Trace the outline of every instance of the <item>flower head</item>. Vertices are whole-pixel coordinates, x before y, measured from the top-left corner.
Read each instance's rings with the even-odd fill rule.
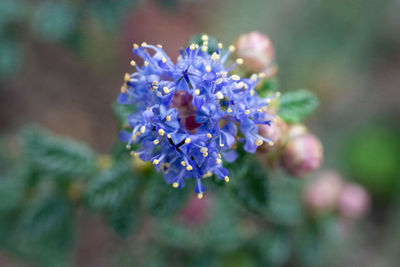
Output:
[[[118,99],[119,104],[135,105],[137,111],[128,117],[131,130],[121,130],[119,137],[130,149],[132,144],[139,144],[140,148],[133,153],[137,155],[143,160],[152,162],[156,169],[163,172],[167,183],[179,188],[185,186],[185,180],[189,178],[196,179],[195,191],[200,199],[204,190],[201,179],[212,175],[229,182],[229,174],[227,169],[223,167],[223,159],[230,162],[236,159],[235,142],[243,142],[245,151],[254,153],[257,147],[270,140],[259,135],[257,124],[270,124],[273,117],[266,112],[269,100],[258,97],[255,88],[261,77],[254,75],[250,78],[243,78],[230,72],[241,60],[225,67],[233,47],[224,51],[221,44],[212,55],[208,54],[207,36],[203,36],[203,45],[192,44],[180,51],[180,56],[175,64],[160,47],[146,44],[133,46],[133,53],[144,60],[141,67],[132,60],[131,65],[137,69],[134,73],[125,75],[125,81]]]

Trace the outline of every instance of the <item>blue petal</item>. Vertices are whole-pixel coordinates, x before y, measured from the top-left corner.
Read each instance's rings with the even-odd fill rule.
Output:
[[[129,142],[132,138],[132,133],[129,132],[125,130],[123,130],[119,132],[118,137],[121,141],[125,142]]]
[[[117,100],[119,104],[131,104],[132,102],[132,101],[129,96],[129,94],[125,93],[120,93],[120,94]]]
[[[231,151],[223,152],[222,154],[224,158],[224,160],[230,163],[230,162],[234,162],[237,159],[238,155],[236,151],[237,150],[229,150]]]
[[[201,179],[196,179],[196,183],[194,191],[199,194],[199,193],[203,193],[205,190],[203,185],[201,181]]]

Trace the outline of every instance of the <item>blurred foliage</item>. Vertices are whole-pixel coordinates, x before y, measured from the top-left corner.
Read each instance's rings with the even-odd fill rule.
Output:
[[[17,74],[21,67],[26,47],[22,46],[28,35],[26,30],[22,31],[21,28],[27,25],[31,34],[37,39],[47,42],[60,42],[74,49],[79,53],[85,56],[87,52],[85,44],[92,37],[86,29],[91,24],[105,32],[111,33],[117,31],[125,16],[135,4],[136,0],[129,0],[111,1],[103,0],[93,1],[89,0],[77,1],[57,0],[59,1],[45,0],[36,1],[22,0],[2,0],[0,3],[0,79],[8,79]]]
[[[268,97],[266,96],[273,94],[271,93],[276,93],[279,87],[279,83],[278,79],[274,78],[270,78],[268,79],[262,83],[256,88],[257,92],[260,97]]]
[[[350,138],[344,149],[344,154],[345,164],[351,177],[366,187],[373,195],[382,200],[389,199],[396,197],[400,187],[400,180],[398,179],[400,174],[399,164],[400,154],[400,148],[399,131],[388,127],[384,125],[367,126]]]

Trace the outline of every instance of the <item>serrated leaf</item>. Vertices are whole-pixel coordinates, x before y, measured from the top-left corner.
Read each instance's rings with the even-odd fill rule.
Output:
[[[183,207],[187,200],[189,195],[189,191],[187,187],[180,189],[176,189],[171,186],[166,184],[160,175],[155,175],[147,185],[144,195],[143,201],[145,207],[153,216],[161,218],[173,215]]]
[[[115,209],[123,205],[126,200],[136,193],[139,183],[139,179],[134,174],[130,165],[125,162],[117,163],[111,168],[100,173],[89,181],[86,190],[86,197],[90,207],[99,210],[110,210]]]
[[[268,79],[264,82],[263,82],[259,88],[256,88],[258,95],[263,98],[266,97],[271,94],[276,92],[277,91],[279,87],[279,83],[277,79],[273,78],[269,78],[271,79]]]
[[[34,169],[45,174],[57,177],[78,178],[91,175],[94,171],[95,163],[95,154],[87,145],[67,138],[56,137],[43,130],[33,129],[27,129],[21,133],[21,138],[26,159]]]
[[[251,210],[259,213],[267,207],[269,198],[268,176],[265,170],[257,163],[255,158],[249,155],[244,158],[246,159],[241,161],[241,166],[233,169],[229,169],[232,183],[233,185],[233,192],[236,197],[240,200],[242,204]]]
[[[139,215],[139,208],[136,201],[127,201],[124,205],[115,208],[106,213],[106,219],[108,223],[114,231],[116,233],[121,237],[127,236],[132,230],[135,224],[137,223]]]
[[[279,116],[285,121],[291,123],[296,123],[301,122],[304,118],[308,116],[318,107],[319,103],[318,98],[314,94],[307,90],[303,89],[299,89],[299,90],[282,94],[280,101]]]
[[[72,224],[72,205],[64,198],[57,195],[52,195],[41,199],[36,200],[27,206],[22,214],[19,229],[31,239],[36,240],[60,234],[63,236],[66,229],[69,229]],[[60,240],[60,243],[67,241],[65,240]]]

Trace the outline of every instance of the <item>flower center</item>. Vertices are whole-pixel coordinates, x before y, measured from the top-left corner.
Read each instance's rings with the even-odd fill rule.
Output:
[[[175,90],[171,106],[177,109],[178,113],[178,117],[180,118],[182,126],[192,134],[195,134],[198,128],[201,124],[196,123],[195,119],[197,112],[196,108],[192,105],[193,96],[184,90]]]

